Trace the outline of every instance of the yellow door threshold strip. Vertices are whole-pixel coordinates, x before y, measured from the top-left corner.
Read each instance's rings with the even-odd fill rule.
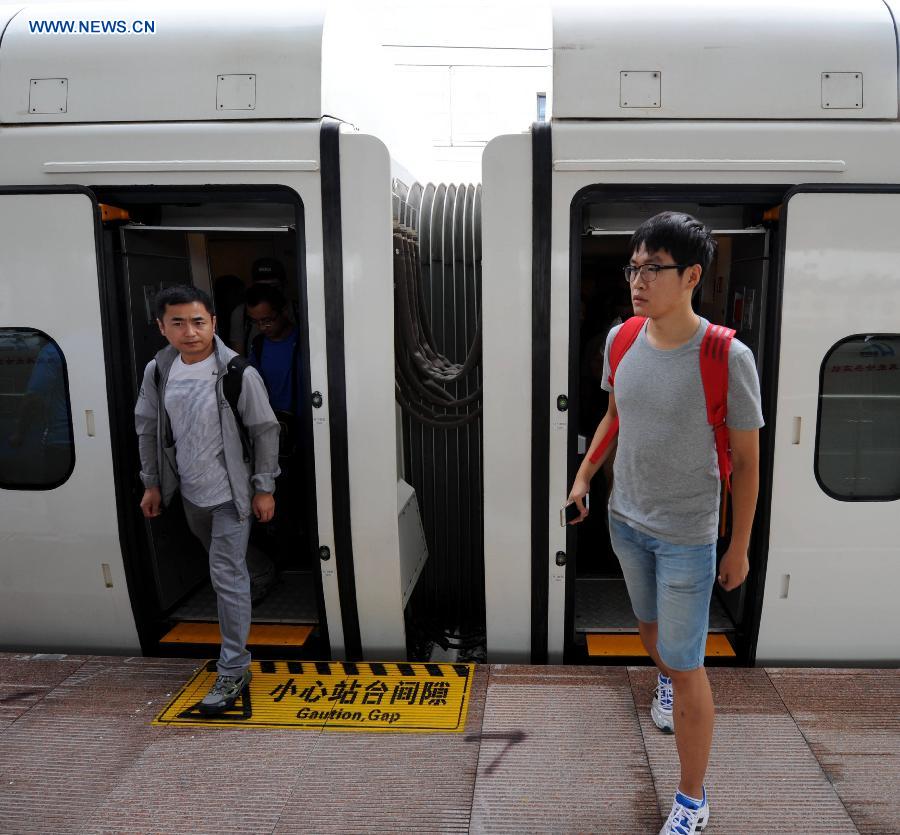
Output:
[[[296,647],[303,646],[313,631],[313,627],[308,625],[274,624],[251,624],[247,646],[289,646]],[[220,645],[220,630],[217,622],[181,622],[160,639],[161,643],[175,643],[205,645]]]
[[[639,635],[627,633],[595,633],[586,635],[588,655],[592,657],[647,657],[648,655],[641,642]],[[708,634],[705,657],[736,657],[734,650],[724,634]]]
[[[233,706],[221,714],[206,716],[200,712],[198,705],[214,683],[216,676],[215,661],[206,663],[153,721],[153,725],[218,727],[229,726],[363,731],[422,732],[463,732],[465,725],[474,668],[472,664],[276,661],[252,661],[252,680]]]

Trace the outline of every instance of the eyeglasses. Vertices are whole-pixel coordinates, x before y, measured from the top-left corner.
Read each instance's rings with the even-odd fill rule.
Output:
[[[678,270],[686,269],[692,265],[671,264],[673,265],[645,264],[640,266],[626,265],[622,268],[626,281],[630,284],[636,279],[638,275],[641,275],[645,282],[650,283],[656,280],[661,270],[679,269]]]
[[[270,327],[274,325],[277,321],[277,317],[265,317],[257,319],[253,319],[252,317],[249,317],[256,326],[261,329]]]

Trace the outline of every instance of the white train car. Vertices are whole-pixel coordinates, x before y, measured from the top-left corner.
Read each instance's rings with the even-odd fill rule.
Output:
[[[303,520],[277,610],[253,620],[309,625],[315,653],[337,657],[398,657],[406,652],[397,497],[397,420],[394,400],[392,182],[405,174],[380,139],[352,127],[372,125],[384,91],[362,39],[368,32],[356,15],[326,13],[316,5],[253,4],[202,9],[184,5],[87,3],[62,6],[0,6],[0,570],[0,648],[155,653],[167,628],[211,606],[211,592],[196,600],[207,566],[175,509],[149,524],[140,517],[133,407],[142,368],[160,346],[149,301],[160,287],[187,281],[213,292],[224,273],[249,283],[251,264],[262,257],[282,263],[302,334],[301,373],[308,392],[303,442],[308,450],[294,510]],[[57,398],[29,414],[26,400],[37,393]]]
[[[483,235],[485,552],[488,659],[578,662],[636,629],[605,529],[603,480],[594,479],[593,526],[560,528],[559,512],[599,417],[592,353],[621,309],[629,236],[639,222],[666,208],[687,210],[711,224],[719,241],[719,254],[698,303],[701,314],[734,328],[755,353],[763,391],[761,491],[751,544],[751,574],[744,588],[712,599],[711,626],[738,663],[896,663],[900,657],[900,512],[900,250],[900,124],[898,118],[897,3],[892,0],[757,2],[616,0],[559,3],[554,12],[554,110],[552,123],[491,141],[483,157]]]

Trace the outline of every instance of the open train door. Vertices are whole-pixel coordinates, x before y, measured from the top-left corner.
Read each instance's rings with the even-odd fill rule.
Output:
[[[758,662],[801,661],[897,661],[900,608],[896,605],[900,530],[900,309],[900,240],[897,235],[897,219],[900,215],[900,187],[803,186],[789,193],[784,205],[783,291],[774,461],[767,569],[756,657]]]
[[[76,625],[79,644],[135,652],[140,650],[121,554],[112,456],[98,268],[98,208],[92,193],[84,189],[0,189],[0,495],[0,633],[5,648],[71,648]]]

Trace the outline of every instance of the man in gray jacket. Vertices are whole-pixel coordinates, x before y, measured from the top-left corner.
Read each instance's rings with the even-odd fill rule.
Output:
[[[189,527],[208,551],[211,581],[217,596],[221,643],[216,682],[200,705],[202,712],[219,713],[232,705],[250,679],[250,654],[246,649],[251,617],[250,581],[246,560],[252,513],[263,524],[274,516],[274,492],[278,466],[279,426],[271,409],[263,380],[251,366],[244,370],[236,408],[250,444],[246,454],[237,419],[223,392],[228,363],[236,355],[215,334],[216,319],[209,295],[191,286],[181,286],[162,289],[155,301],[159,330],[169,342],[147,365],[135,411],[144,493],[140,506],[145,518],[155,518],[180,489]]]

